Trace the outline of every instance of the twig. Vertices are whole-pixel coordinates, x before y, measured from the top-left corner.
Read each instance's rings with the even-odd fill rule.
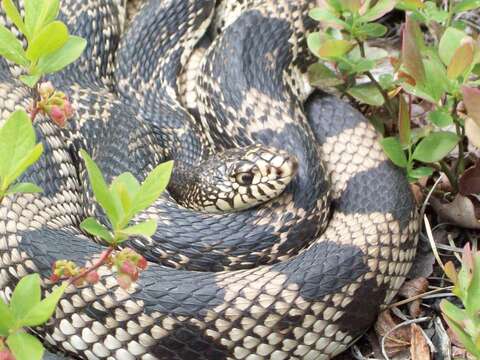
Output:
[[[453,286],[447,286],[449,287],[435,289],[430,291],[425,292],[397,302],[389,305],[387,309],[393,308],[391,307],[396,307],[409,303],[418,299],[421,299],[427,296],[438,293],[442,291],[449,290],[453,289]]]
[[[432,319],[429,317],[423,317],[421,318],[414,319],[406,321],[405,321],[399,324],[388,330],[384,336],[382,336],[381,341],[381,348],[382,354],[386,360],[390,360],[390,359],[386,352],[385,345],[385,341],[388,336],[393,332],[399,328],[405,326],[410,325],[415,323],[419,323],[427,321]]]
[[[425,229],[426,230],[428,239],[434,255],[438,264],[439,264],[442,269],[443,271],[444,269],[444,265],[439,255],[438,250],[435,243],[431,229],[430,224],[426,215],[424,215],[424,219]]]
[[[107,259],[112,253],[114,249],[114,247],[109,247],[108,250],[104,251],[98,261],[92,266],[91,267],[86,269],[79,274],[74,277],[70,278],[68,282],[68,285],[74,284],[77,281],[83,278],[87,275],[93,271],[97,269],[105,263]]]

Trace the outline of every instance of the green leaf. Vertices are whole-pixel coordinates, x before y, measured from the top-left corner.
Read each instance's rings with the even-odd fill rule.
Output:
[[[365,23],[360,26],[356,29],[355,34],[358,37],[369,37],[373,38],[380,37],[386,34],[387,31],[387,27],[381,24],[377,23]]]
[[[433,21],[438,23],[440,24],[444,24],[448,18],[448,12],[438,8],[435,2],[431,1],[425,1],[425,6],[423,11],[426,17],[426,23],[429,23]]]
[[[0,25],[0,55],[13,62],[19,65],[24,66],[28,66],[29,62],[26,56],[21,42],[16,38],[14,34],[4,27],[5,26]]]
[[[380,143],[384,151],[387,155],[390,160],[396,165],[403,168],[407,167],[408,163],[406,156],[400,143],[398,139],[393,137],[388,137],[381,140]]]
[[[169,161],[159,165],[149,173],[132,202],[133,206],[131,210],[131,214],[135,214],[145,209],[154,203],[166,188],[170,179],[171,174],[173,167],[173,161]]]
[[[315,8],[311,10],[310,9],[309,15],[311,18],[324,24],[327,24],[335,26],[339,28],[348,28],[348,25],[342,20],[338,17],[338,15],[326,8]]]
[[[437,103],[449,89],[449,81],[447,77],[446,70],[440,60],[432,57],[424,60],[424,65],[427,82],[421,86]]]
[[[7,336],[9,332],[9,330],[13,328],[14,326],[14,319],[12,314],[7,304],[6,305],[0,297],[0,336]]]
[[[438,109],[428,113],[427,118],[435,125],[441,128],[446,127],[453,124],[453,119],[451,115],[447,112],[443,110],[439,109]]]
[[[65,290],[68,285],[66,282],[61,285],[57,287],[48,295],[41,301],[37,304],[26,314],[21,322],[20,321],[21,326],[29,326],[29,327],[42,325],[48,321],[52,316],[55,310],[57,305]]]
[[[384,99],[378,88],[374,84],[370,83],[365,83],[367,84],[362,84],[352,87],[347,90],[347,93],[359,101],[371,105],[376,106],[380,106],[384,104]]]
[[[112,183],[110,187],[110,193],[114,196],[115,200],[115,205],[120,208],[119,213],[128,213],[130,209],[132,204],[132,200],[138,192],[140,185],[135,177],[130,173],[126,172],[118,176]],[[121,222],[126,221],[123,218]]]
[[[309,81],[312,86],[319,87],[331,87],[343,84],[343,80],[329,68],[323,64],[318,62],[311,65],[308,69],[308,75]]]
[[[21,183],[13,184],[15,185],[9,187],[7,193],[5,194],[25,193],[34,193],[43,192],[42,188],[32,183],[30,183],[24,182],[26,183]]]
[[[394,79],[393,75],[389,74],[383,74],[379,77],[378,81],[382,88],[386,90],[390,89],[393,85],[395,80]]]
[[[464,0],[454,5],[453,10],[454,13],[457,14],[461,12],[469,11],[475,9],[480,8],[480,0]]]
[[[151,237],[156,231],[157,227],[157,223],[155,220],[151,219],[146,221],[145,221],[121,230],[120,233],[123,235],[131,236],[134,235],[142,235],[147,237]]]
[[[29,44],[26,53],[28,59],[35,62],[40,58],[56,51],[63,47],[69,38],[68,30],[65,24],[59,21],[53,21],[44,27],[33,39]]]
[[[410,113],[409,104],[406,102],[404,97],[401,94],[399,97],[399,113],[398,117],[399,127],[399,140],[402,146],[410,145],[411,137]]]
[[[462,75],[464,75],[466,71],[472,67],[474,58],[474,45],[473,41],[462,43],[455,51],[453,56],[447,68],[447,77],[450,79],[455,79]]]
[[[380,0],[376,2],[374,6],[367,10],[359,19],[360,21],[365,22],[370,22],[380,18],[381,17],[387,13],[393,10],[396,4],[396,0]]]
[[[424,3],[420,0],[401,0],[396,4],[396,8],[401,10],[408,11],[413,11],[424,8],[425,7]]]
[[[433,174],[433,169],[429,167],[419,167],[410,171],[409,170],[408,176],[416,180],[417,179],[419,179],[423,177],[429,176]]]
[[[25,14],[25,26],[26,30],[25,34],[30,42],[34,36],[40,32],[43,27],[47,25],[51,22],[57,17],[59,10],[59,0],[44,0],[40,1],[36,0],[24,0]]]
[[[9,174],[5,177],[5,181],[10,184],[14,181],[32,165],[39,159],[43,152],[43,144],[38,143],[21,159],[16,163]]]
[[[105,240],[110,243],[113,239],[113,237],[109,229],[103,225],[99,223],[96,219],[92,217],[88,217],[82,221],[80,225],[81,229],[90,234],[94,236],[97,236]]]
[[[440,40],[438,49],[439,55],[443,63],[446,65],[450,64],[451,61],[454,55],[455,51],[460,45],[463,39],[468,35],[462,31],[452,27],[448,27],[443,34]]]
[[[436,162],[442,159],[455,148],[459,140],[459,138],[457,134],[450,132],[441,131],[432,133],[422,139],[416,147],[413,153],[413,159],[428,163]]]
[[[19,30],[23,33],[25,33],[25,25],[21,16],[18,10],[14,4],[12,0],[2,0],[2,4],[3,8],[4,9],[6,14],[10,20],[17,28]]]
[[[112,195],[108,187],[100,170],[96,164],[86,152],[81,148],[80,154],[85,163],[87,169],[89,180],[97,202],[101,205],[109,219],[111,223],[114,228],[117,226],[119,219],[122,214],[118,214],[118,210],[115,206],[114,200]]]
[[[16,332],[8,337],[6,342],[15,357],[16,360],[40,360],[43,358],[44,348],[41,342],[35,337],[27,333],[21,332]]]
[[[35,306],[40,302],[41,298],[40,277],[38,274],[34,273],[21,278],[14,290],[11,298],[10,305],[10,309],[14,317],[17,321],[22,320],[27,313]]]
[[[344,55],[350,51],[354,46],[354,44],[346,40],[341,40],[331,39],[323,42],[320,46],[316,55],[321,58],[328,59],[335,59],[340,57]]]
[[[87,44],[86,40],[82,38],[75,36],[69,36],[69,38],[63,47],[52,53],[41,58],[38,63],[37,70],[45,74],[53,73],[62,69],[79,58],[84,50]]]
[[[417,86],[413,86],[409,84],[406,82],[402,82],[401,85],[403,89],[404,90],[408,93],[412,95],[423,99],[428,101],[432,103],[436,103],[437,102],[429,93],[428,94],[424,88]]]
[[[20,80],[25,84],[31,88],[33,88],[40,79],[41,77],[42,76],[38,74],[36,75],[22,75],[20,76]]]
[[[9,118],[0,130],[0,175],[4,181],[1,188],[6,189],[10,183],[16,179],[30,164],[37,160],[41,153],[43,148],[41,144],[35,145],[36,137],[34,129],[30,119],[24,110],[16,110]]]

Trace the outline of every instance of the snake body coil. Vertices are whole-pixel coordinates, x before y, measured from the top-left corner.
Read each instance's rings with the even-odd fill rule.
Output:
[[[128,293],[119,287],[110,269],[101,267],[99,284],[78,289],[69,288],[50,323],[36,331],[54,348],[85,359],[250,359],[329,359],[345,349],[372,324],[381,306],[391,300],[404,280],[414,256],[418,229],[416,210],[405,176],[385,158],[373,128],[356,110],[332,96],[316,93],[303,106],[298,73],[305,69],[304,35],[314,25],[305,15],[312,2],[292,0],[227,1],[224,10],[227,15],[218,25],[219,34],[205,53],[198,81],[199,119],[195,119],[181,106],[177,94],[178,74],[211,21],[215,7],[214,0],[150,0],[143,6],[120,41],[123,7],[115,0],[72,0],[61,6],[71,32],[86,37],[90,44],[79,61],[51,80],[69,95],[78,113],[64,131],[42,117],[34,124],[45,149],[44,155],[22,178],[44,188],[43,194],[22,194],[7,198],[0,208],[0,287],[7,299],[20,277],[33,270],[48,278],[53,261],[66,258],[81,263],[104,250],[81,232],[78,223],[89,215],[103,216],[92,200],[77,151],[84,147],[101,167],[108,181],[126,170],[141,178],[159,162],[172,158],[178,166],[172,182],[193,181],[185,171],[208,176],[203,167],[207,162],[224,160],[224,150],[274,146],[297,158],[299,171],[281,195],[261,206],[236,213],[209,214],[182,207],[172,196],[183,196],[174,186],[138,219],[153,217],[159,221],[158,233],[151,239],[136,238],[128,243],[154,262]],[[6,64],[0,61],[0,107],[3,119],[18,105],[27,106],[28,92],[11,75]]]

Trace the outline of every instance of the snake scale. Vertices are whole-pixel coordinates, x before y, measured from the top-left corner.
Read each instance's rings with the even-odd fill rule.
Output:
[[[45,148],[44,156],[21,178],[43,187],[42,194],[21,194],[6,198],[0,209],[0,289],[7,300],[20,277],[34,270],[47,279],[55,259],[71,259],[81,264],[105,248],[80,231],[79,222],[92,214],[103,216],[92,200],[78,150],[84,147],[103,170],[108,181],[124,171],[130,171],[141,180],[157,163],[173,158],[176,164],[169,191],[136,220],[151,216],[159,221],[157,234],[150,239],[136,238],[127,243],[153,262],[129,291],[121,290],[109,268],[100,268],[101,282],[92,286],[67,289],[53,318],[44,326],[33,330],[52,350],[72,359],[211,359],[330,359],[344,350],[373,323],[381,307],[392,299],[405,278],[414,256],[418,232],[417,212],[405,175],[385,158],[373,128],[353,107],[334,97],[316,91],[305,103],[299,74],[308,66],[304,35],[316,25],[305,14],[315,3],[307,0],[252,0],[224,1],[216,10],[214,0],[147,0],[123,34],[125,6],[118,0],[63,0],[61,16],[73,33],[85,37],[89,43],[83,56],[63,72],[48,78],[69,95],[77,113],[64,130],[42,117],[35,121],[36,131]],[[201,179],[199,201],[209,201],[208,195],[217,184],[214,177],[241,163],[272,161],[277,157],[297,174],[293,178],[273,177],[287,187],[280,196],[245,211],[209,213],[188,208],[189,200],[179,205],[179,196],[199,196],[186,185]],[[198,113],[193,118],[181,104],[178,94],[179,74],[217,12],[223,18],[215,20],[217,33],[203,56],[196,86]],[[11,74],[17,71],[1,60],[0,65],[0,115],[3,120],[18,106],[27,106],[29,93]],[[242,194],[229,178],[240,195],[259,196],[262,186]],[[216,204],[220,206],[242,200],[241,196]],[[0,21],[10,26],[1,12]]]

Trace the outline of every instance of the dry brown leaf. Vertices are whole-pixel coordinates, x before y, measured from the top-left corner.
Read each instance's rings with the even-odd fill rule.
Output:
[[[480,229],[480,221],[476,217],[476,213],[474,204],[471,199],[460,194],[458,194],[452,202],[446,203],[434,197],[430,198],[430,203],[440,217],[447,221],[462,227],[473,229]]]
[[[416,184],[410,184],[411,189],[413,193],[417,205],[421,205],[423,202],[425,197],[422,191],[422,187],[420,185]]]
[[[480,194],[480,159],[475,165],[467,169],[459,179],[459,191],[462,195],[466,196],[474,194]]]
[[[388,337],[385,340],[385,349],[388,356],[393,356],[409,348],[410,344],[410,330],[408,326],[403,326],[389,333]],[[387,334],[390,330],[394,328],[397,324],[388,309],[380,314],[375,324],[374,328],[377,335],[380,339]]]
[[[412,324],[410,328],[411,328],[411,344],[410,348],[411,360],[430,360],[431,358],[430,350],[425,338],[420,327],[416,324]]]
[[[470,117],[466,117],[465,122],[465,134],[468,138],[469,142],[478,148],[480,148],[480,126]]]
[[[403,297],[407,299],[422,294],[428,290],[428,286],[429,284],[427,279],[423,277],[418,277],[420,278],[413,279],[409,281],[405,282],[399,291],[399,294]],[[408,307],[410,315],[414,318],[418,317],[421,313],[421,299],[417,299],[408,303]]]

